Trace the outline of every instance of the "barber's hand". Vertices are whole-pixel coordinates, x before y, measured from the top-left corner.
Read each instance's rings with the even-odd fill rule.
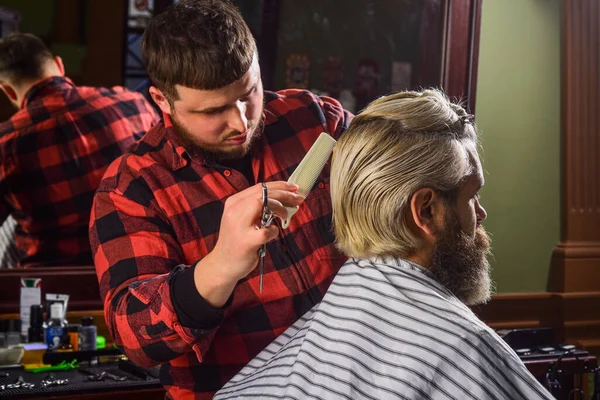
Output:
[[[258,184],[230,197],[226,200],[220,227],[218,240],[213,251],[198,263],[195,272],[195,280],[196,286],[202,296],[213,306],[220,307],[226,302],[238,281],[246,276],[258,265],[258,249],[264,244],[278,237],[278,227],[274,224],[266,228],[260,229],[263,208],[262,185]],[[282,218],[287,217],[287,212],[284,206],[298,206],[304,201],[304,197],[297,193],[298,186],[283,181],[267,182],[268,202],[268,207],[276,215]]]

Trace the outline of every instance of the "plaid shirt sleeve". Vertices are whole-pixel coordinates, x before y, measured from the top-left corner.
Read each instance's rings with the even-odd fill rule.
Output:
[[[322,107],[326,118],[326,124],[329,133],[331,133],[334,139],[338,140],[342,134],[344,132],[348,129],[349,125],[353,118],[353,114],[342,108],[339,102],[329,97],[323,96],[319,98],[323,103]]]
[[[95,197],[90,220],[90,240],[100,284],[101,295],[104,300],[105,317],[116,345],[122,348],[127,356],[139,365],[151,366],[163,363],[193,350],[200,360],[210,345],[213,334],[223,317],[224,312],[213,308],[206,303],[195,289],[193,278],[193,266],[178,265],[183,256],[181,247],[170,233],[169,224],[160,211],[153,209],[150,199],[131,198],[117,187],[107,188],[120,177],[119,165],[128,159],[124,157],[121,162],[113,163],[105,175],[104,180]],[[176,313],[172,292],[177,283],[193,296],[185,300],[194,302],[196,317],[187,318],[188,326],[184,325]],[[143,185],[138,177],[127,184],[130,189],[138,185]],[[191,324],[189,320],[197,320],[199,315],[203,315],[203,323]],[[145,193],[143,189],[135,193]]]

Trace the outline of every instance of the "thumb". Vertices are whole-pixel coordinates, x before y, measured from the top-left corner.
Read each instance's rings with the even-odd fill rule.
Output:
[[[275,239],[279,236],[279,229],[276,225],[272,225],[266,228],[267,232],[267,242],[269,242]]]

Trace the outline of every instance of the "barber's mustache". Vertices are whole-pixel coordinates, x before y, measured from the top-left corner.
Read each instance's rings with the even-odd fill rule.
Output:
[[[224,136],[224,140],[225,140],[242,135],[255,130],[257,125],[255,124],[251,125],[249,125],[247,130],[244,132],[237,131],[232,131],[228,133]]]

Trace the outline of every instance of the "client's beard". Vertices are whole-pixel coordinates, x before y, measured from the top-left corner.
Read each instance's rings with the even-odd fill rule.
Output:
[[[488,257],[491,253],[489,237],[483,226],[477,226],[475,237],[468,237],[461,229],[460,224],[454,214],[448,213],[443,233],[433,249],[430,271],[435,277],[437,281],[451,291],[455,296],[468,305],[482,304],[489,301],[492,292],[491,269]]]

